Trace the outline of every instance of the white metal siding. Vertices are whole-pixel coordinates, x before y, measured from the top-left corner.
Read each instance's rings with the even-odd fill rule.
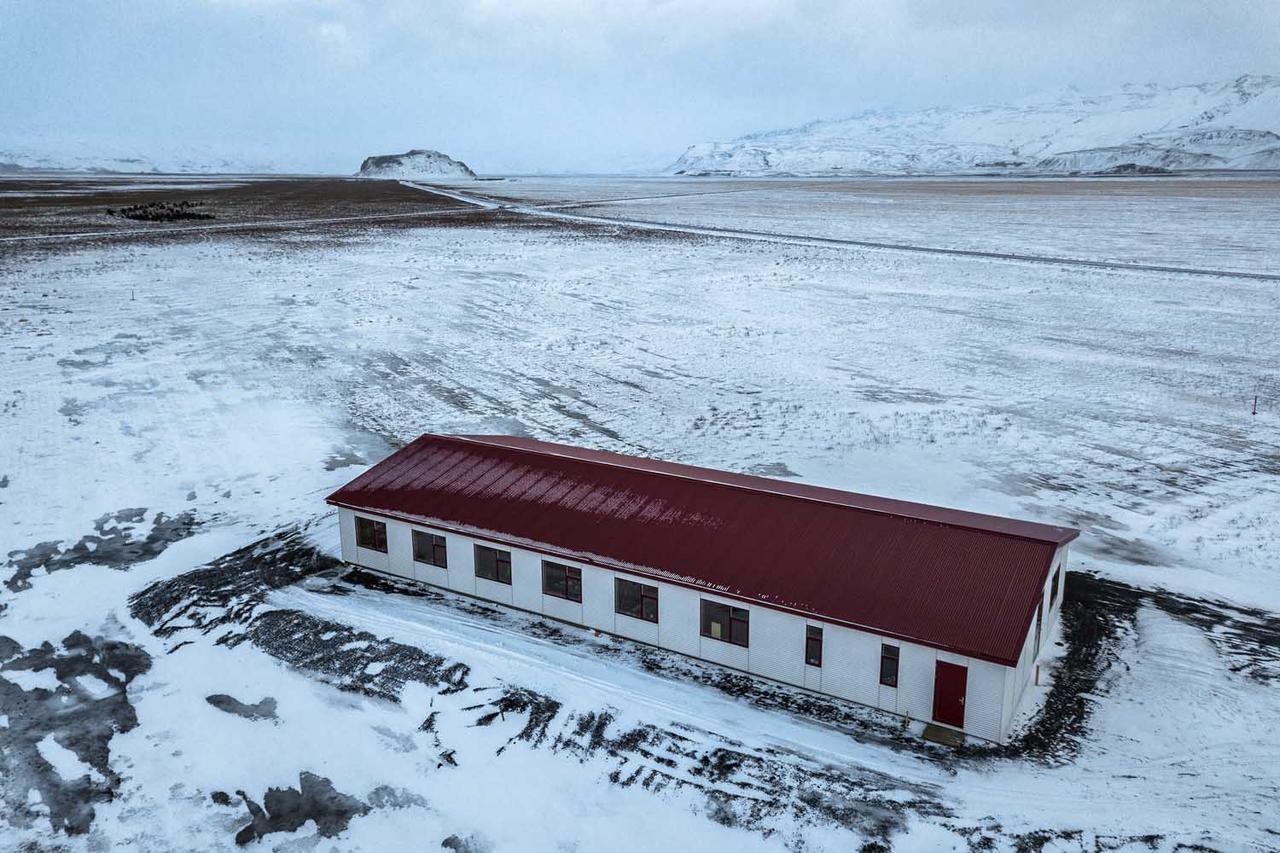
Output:
[[[876,706],[880,640],[874,636],[839,626],[824,626],[824,662],[821,683],[823,692],[872,706]]]
[[[1001,741],[1007,736],[1013,718],[1030,683],[1034,676],[1037,651],[1034,647],[1034,623],[1028,629],[1017,665],[1009,674],[1006,681],[1004,706],[1002,710]]]
[[[583,609],[581,604],[549,595],[543,595],[541,599],[541,612],[551,617],[578,624],[584,624],[582,613]]]
[[[806,666],[804,676],[804,688],[820,693],[822,689],[822,667]]]
[[[512,549],[512,574],[511,603],[518,608],[542,613],[542,582],[541,559],[538,555],[525,551]]]
[[[450,574],[447,569],[428,564],[414,562],[414,569],[415,580],[437,586],[446,588],[450,586]]]
[[[446,542],[447,562],[449,566],[448,579],[449,588],[472,596],[476,593],[474,570],[474,541],[468,538],[456,535],[447,535]]]
[[[750,672],[798,686],[805,686],[805,665],[804,661],[806,620],[802,617],[751,605],[749,609]]]
[[[354,513],[349,509],[339,508],[339,526],[340,532],[341,554],[343,561],[351,563],[357,563],[354,524]]]
[[[898,695],[897,688],[880,684],[878,690],[878,698],[877,707],[883,710],[890,712],[897,713],[898,701]]]
[[[984,661],[971,660],[966,664],[969,672],[965,706],[966,710],[965,730],[982,738],[999,741],[1002,737],[1003,687],[1008,668]]]
[[[699,595],[693,590],[668,584],[660,584],[659,637],[658,644],[664,648],[696,657],[700,652],[699,619]]]
[[[583,599],[582,608],[584,624],[603,631],[614,632],[614,573],[604,570],[595,569],[583,572]]]
[[[412,580],[416,578],[412,550],[412,540],[411,527],[407,525],[389,523],[387,531],[388,557],[387,571],[400,577]]]
[[[506,604],[512,604],[512,585],[497,582],[477,577],[475,581],[475,596],[489,600]]]
[[[1017,670],[896,640],[886,641],[900,648],[898,690],[879,685],[881,636],[755,605],[747,605],[750,615],[750,647],[746,648],[700,636],[700,600],[704,598],[741,608],[742,602],[666,583],[633,578],[659,588],[659,624],[614,614],[614,580],[631,575],[554,558],[582,569],[583,600],[581,604],[541,594],[541,554],[387,519],[389,555],[354,547],[354,512],[340,508],[339,519],[343,558],[351,563],[440,586],[655,645],[779,681],[927,721],[931,719],[935,663],[939,658],[968,667],[965,731],[992,740],[1002,740],[1030,676],[1034,658],[1030,634]],[[512,585],[475,578],[474,547],[477,543],[512,552]],[[412,561],[412,529],[419,529],[445,536],[449,568],[445,570]],[[804,665],[805,628],[809,623],[824,628],[823,667]]]
[[[659,633],[659,624],[621,614],[615,614],[615,633],[621,636],[647,643],[651,645],[657,645]],[[659,606],[661,609],[661,597]]]
[[[934,649],[902,642],[899,661],[899,675],[897,692],[898,704],[898,713],[916,720],[932,720],[932,703],[937,654]]]
[[[388,572],[388,555],[379,551],[363,548],[357,546],[355,550],[356,552],[356,563],[379,571]]]

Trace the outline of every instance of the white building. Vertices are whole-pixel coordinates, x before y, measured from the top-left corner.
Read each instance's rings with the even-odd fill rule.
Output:
[[[424,435],[328,497],[339,510],[343,559],[349,563],[608,632],[784,683],[1003,743],[1062,600],[1062,567],[1073,530],[511,437]]]

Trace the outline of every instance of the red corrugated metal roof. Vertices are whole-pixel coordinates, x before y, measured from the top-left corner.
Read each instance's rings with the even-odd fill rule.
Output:
[[[1078,535],[1075,530],[514,437],[496,436],[444,436],[425,434],[329,496],[332,504],[444,526],[515,544],[525,544],[628,571],[794,611],[1010,666],[1016,664],[1055,550]]]

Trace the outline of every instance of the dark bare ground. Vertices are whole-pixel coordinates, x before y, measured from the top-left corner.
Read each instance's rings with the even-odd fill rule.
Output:
[[[86,635],[76,630],[56,646],[48,642],[27,650],[9,637],[0,636],[0,714],[7,716],[8,726],[0,728],[0,801],[5,819],[28,828],[41,814],[28,798],[30,790],[38,791],[53,829],[72,835],[87,832],[95,816],[94,804],[112,801],[122,779],[110,766],[110,740],[118,732],[126,732],[137,726],[137,717],[125,691],[131,682],[151,667],[151,657],[138,646]],[[93,771],[74,779],[66,779],[42,756],[38,744],[50,737]],[[12,677],[19,672],[49,672],[56,680],[56,686],[23,689]],[[102,687],[95,692],[88,687],[94,680]]]
[[[139,529],[145,527],[147,510],[143,508],[126,508],[99,517],[94,523],[95,533],[87,535],[66,549],[62,549],[60,541],[41,542],[26,549],[8,552],[8,564],[14,571],[4,584],[12,592],[20,592],[31,588],[31,577],[38,568],[47,573],[69,569],[84,564],[101,565],[116,569],[125,569],[135,563],[155,558],[173,543],[191,536],[200,524],[191,512],[183,512],[171,518],[161,511],[155,514],[145,535],[138,535]]]
[[[313,820],[320,836],[331,837],[343,832],[354,817],[368,813],[370,806],[354,797],[337,791],[329,779],[305,771],[299,773],[299,788],[271,788],[267,790],[261,806],[242,791],[237,791],[250,814],[251,822],[237,833],[234,841],[239,845],[244,845],[276,832],[292,832]]]
[[[23,262],[34,256],[126,240],[133,242],[204,240],[213,237],[279,242],[283,231],[324,237],[320,245],[384,229],[435,227],[469,227],[522,230],[646,240],[709,239],[682,235],[656,235],[619,226],[570,223],[486,209],[402,185],[398,181],[337,178],[218,178],[175,176],[167,180],[128,178],[0,178],[0,245],[8,241],[5,254]],[[116,215],[123,208],[145,206],[181,209],[185,203],[215,218],[206,222],[133,221]],[[286,250],[300,250],[302,245],[285,245]]]
[[[470,205],[403,186],[396,181],[376,181],[336,178],[216,178],[177,176],[167,179],[109,178],[0,179],[0,238],[64,234],[147,232],[176,233],[175,224],[194,233],[218,233],[202,230],[201,224],[134,221],[116,215],[125,209],[166,206],[179,207],[186,202],[215,217],[215,225],[266,223],[270,221],[346,217],[382,217],[393,223],[396,216],[421,217],[424,213],[468,209]]]
[[[226,694],[213,694],[206,697],[206,701],[215,708],[250,720],[275,719],[277,703],[273,697],[266,697],[256,703],[246,703]]]

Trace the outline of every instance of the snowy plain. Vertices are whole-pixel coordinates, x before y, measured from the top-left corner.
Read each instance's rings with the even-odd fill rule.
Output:
[[[508,432],[1082,527],[1070,570],[1219,606],[1240,618],[1275,619],[1280,538],[1280,291],[1274,281],[1122,271],[551,224],[510,217],[485,224],[376,227],[0,248],[0,559],[8,559],[0,620],[0,741],[7,749],[0,836],[15,847],[227,849],[251,817],[237,791],[260,803],[269,788],[305,788],[312,773],[359,802],[330,836],[319,819],[261,836],[263,849],[387,849],[408,840],[460,850],[860,849],[928,850],[1271,849],[1280,843],[1277,648],[1245,648],[1145,597],[1118,635],[1075,747],[1046,760],[1000,754],[965,760],[896,740],[896,721],[870,715],[861,729],[752,701],[619,642],[445,597],[362,586],[331,566],[295,581],[220,592],[241,573],[268,576],[237,551],[336,554],[336,530],[322,496],[419,432]],[[1275,272],[1280,254],[1271,228],[1280,184],[1178,188],[1155,182],[1062,205],[1051,183],[1039,193],[884,185],[864,191],[799,182],[524,180],[479,185],[487,193],[538,205],[635,196],[679,196],[599,206],[597,213],[802,234],[840,234]],[[51,711],[111,702],[115,715],[104,756],[82,729],[48,728]],[[79,835],[49,835],[77,795],[94,805]],[[248,704],[274,698],[274,717],[251,719],[213,704],[223,694]],[[75,632],[93,639],[98,670],[72,671],[86,647]],[[210,563],[214,580],[178,581]]]

